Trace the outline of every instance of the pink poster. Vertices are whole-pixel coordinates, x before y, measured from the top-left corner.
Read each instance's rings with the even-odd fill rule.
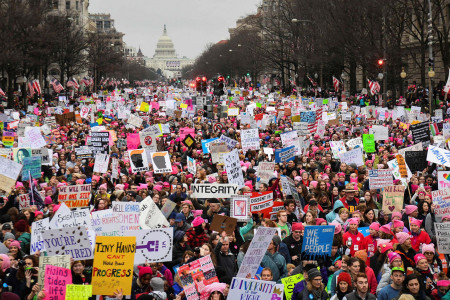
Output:
[[[44,299],[49,300],[47,299],[58,300],[65,300],[66,290],[66,285],[72,284],[72,277],[71,270],[66,268],[53,266],[51,265],[45,265],[45,273],[44,284],[46,295]]]
[[[139,135],[138,133],[131,133],[127,134],[127,146],[128,150],[133,150],[137,149],[140,144],[140,140]]]

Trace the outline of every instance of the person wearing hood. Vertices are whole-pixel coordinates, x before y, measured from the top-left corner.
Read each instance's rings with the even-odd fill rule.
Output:
[[[339,210],[344,207],[344,205],[341,200],[337,200],[334,204],[333,206],[333,210],[326,215],[326,219],[328,223],[330,223],[334,221],[338,216]]]
[[[281,238],[277,235],[275,235],[270,243],[265,255],[262,260],[261,265],[263,268],[267,267],[272,270],[273,277],[273,281],[278,282],[276,283],[281,283],[281,278],[287,277],[287,270],[286,261],[284,257],[278,251],[279,246],[281,242]]]
[[[164,290],[164,281],[162,278],[158,277],[153,277],[150,281],[150,286],[152,290],[153,291],[149,293],[149,295],[154,297],[157,300],[165,300],[167,299],[167,295],[165,291]]]
[[[188,242],[188,239],[185,232],[183,231],[176,231],[174,235],[173,259],[171,263],[174,266],[180,264],[182,260],[183,256],[183,255],[186,251],[191,250],[192,252],[192,249],[187,242]]]
[[[138,298],[138,294],[146,293],[150,292],[151,287],[150,286],[150,282],[152,278],[152,270],[150,267],[138,266],[139,271],[137,279],[133,280],[131,292],[131,300],[135,300]]]

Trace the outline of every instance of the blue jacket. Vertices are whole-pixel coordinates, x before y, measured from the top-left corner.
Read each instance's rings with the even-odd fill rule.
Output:
[[[338,215],[338,211],[345,206],[344,205],[341,200],[337,200],[334,204],[333,209],[331,212],[326,215],[326,221],[329,223],[335,220]]]

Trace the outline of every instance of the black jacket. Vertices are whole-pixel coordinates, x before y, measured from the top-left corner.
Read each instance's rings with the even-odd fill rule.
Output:
[[[299,241],[295,241],[294,239],[291,233],[291,235],[287,236],[283,241],[286,245],[289,251],[291,258],[291,260],[293,256],[297,256],[297,260],[292,260],[292,263],[296,266],[300,265],[301,259],[302,237],[301,237]]]
[[[222,243],[219,241],[214,250],[217,260],[217,264],[223,268],[225,273],[229,278],[233,278],[237,272],[237,265],[235,256],[233,255],[231,251],[230,252],[229,250],[227,254],[221,252]]]

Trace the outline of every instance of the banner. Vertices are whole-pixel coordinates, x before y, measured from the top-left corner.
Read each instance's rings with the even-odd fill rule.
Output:
[[[445,215],[450,214],[450,189],[446,188],[447,189],[443,189],[431,192],[432,196],[432,201],[435,206],[434,212],[436,216],[436,217],[440,218]]]
[[[66,285],[71,284],[72,282],[72,273],[70,268],[64,268],[51,265],[45,265],[45,276],[44,283],[46,299],[59,300],[66,300]]]
[[[39,256],[39,262],[38,281],[39,285],[43,286],[44,284],[45,272],[47,264],[48,265],[69,269],[71,268],[70,257],[70,255],[59,255],[55,256]]]
[[[286,296],[286,300],[291,300],[293,292],[294,286],[299,282],[303,280],[303,276],[300,272],[300,274],[293,275],[288,277],[282,278],[281,281],[284,287],[284,293]]]
[[[363,147],[365,152],[368,153],[372,153],[376,152],[375,147],[375,142],[374,135],[372,134],[363,134]]]
[[[145,154],[146,149],[137,149],[135,150],[128,150],[129,155],[130,159],[130,165],[132,169],[132,173],[137,173],[143,171],[148,171],[149,169],[149,165],[146,153]]]
[[[23,159],[22,180],[26,181],[30,180],[30,175],[32,179],[36,179],[41,178],[41,157],[24,157]]]
[[[295,146],[290,146],[290,147],[279,149],[275,149],[275,162],[277,163],[281,163],[290,161],[295,159],[295,155],[296,151]]]
[[[437,223],[437,221],[434,225],[436,236],[437,244],[437,248],[440,253],[446,254],[450,254],[450,224],[449,222],[443,223]]]
[[[257,173],[261,183],[268,183],[270,179],[274,177],[274,173],[275,163],[273,162],[260,162],[258,166],[258,169]]]
[[[258,130],[256,127],[255,129],[251,129],[241,130],[241,146],[244,153],[245,153],[249,150],[255,150],[259,151],[260,147],[260,141],[259,137]]]
[[[422,172],[428,167],[427,156],[427,151],[409,151],[405,152],[405,160],[411,171],[414,172],[418,171]]]
[[[383,190],[383,196],[382,209],[385,214],[391,214],[394,212],[401,212],[402,208],[403,208],[404,194],[405,187],[403,185],[389,186],[386,185]]]
[[[393,185],[393,170],[391,169],[375,169],[373,170],[368,170],[369,174],[369,185],[370,189],[381,189],[385,187],[386,186]]]
[[[233,195],[237,195],[240,188],[238,185],[234,184],[192,184],[191,187],[192,193],[191,197],[196,198],[229,198]]]
[[[69,208],[84,207],[88,207],[91,195],[91,184],[83,184],[85,185],[80,185],[60,186],[58,189],[59,192],[58,197],[58,202],[64,202]]]
[[[139,203],[140,216],[139,217],[139,225],[144,229],[149,229],[165,227],[169,227],[170,225],[169,223],[150,196],[149,196]]]
[[[59,228],[61,229],[50,230],[44,231],[42,234],[44,241],[47,253],[49,256],[60,255],[69,255],[75,260],[93,259],[93,253],[89,237],[85,227],[79,226],[80,227]]]
[[[216,274],[214,266],[209,255],[200,258],[188,264],[183,265],[179,268],[177,273],[179,277],[187,299],[190,300],[198,300],[196,299],[204,300],[208,299],[208,293],[204,293],[205,287],[215,282],[219,282],[218,278]]]
[[[166,150],[165,152],[157,152],[151,153],[151,157],[153,166],[154,173],[158,174],[161,173],[168,173],[172,172],[172,167],[169,154]]]
[[[229,183],[238,185],[239,186],[244,186],[244,179],[242,169],[240,164],[240,160],[238,151],[239,150],[235,149],[229,153],[225,153],[223,156],[225,164],[225,171],[227,172],[228,180]]]
[[[131,289],[133,278],[133,265],[136,249],[136,237],[132,236],[122,237],[107,237],[97,236],[95,246],[95,255],[92,272],[92,279],[93,295],[113,295],[116,290],[120,287],[123,291],[123,295],[131,295]]]
[[[253,278],[256,274],[260,265],[260,264],[273,237],[277,233],[277,228],[263,227],[259,227],[254,236],[250,244],[242,262],[239,270],[236,277],[245,278]]]
[[[136,252],[134,260],[135,265],[147,263],[172,261],[173,243],[173,227],[161,228],[146,230],[142,230],[124,231],[124,236],[132,236],[136,237]]]
[[[357,148],[353,149],[344,153],[341,153],[339,157],[342,163],[345,163],[349,165],[349,164],[354,163],[359,167],[360,166],[364,166],[363,153],[363,149],[361,148]]]
[[[331,246],[333,242],[334,232],[334,226],[305,226],[304,235],[301,253],[309,256],[313,261],[315,257],[320,257],[331,256]]]
[[[91,135],[91,149],[94,155],[98,153],[102,153],[107,154],[109,153],[109,132],[92,132]]]
[[[417,144],[421,142],[423,143],[423,147],[428,147],[430,144],[430,133],[429,122],[427,121],[428,122],[423,122],[416,124],[410,125],[410,129],[412,133],[414,143]]]
[[[246,299],[269,300],[274,300],[272,297],[276,284],[275,282],[269,281],[264,281],[251,279],[247,279],[234,277],[231,283],[228,294],[227,298],[232,299],[242,299],[242,300]]]

